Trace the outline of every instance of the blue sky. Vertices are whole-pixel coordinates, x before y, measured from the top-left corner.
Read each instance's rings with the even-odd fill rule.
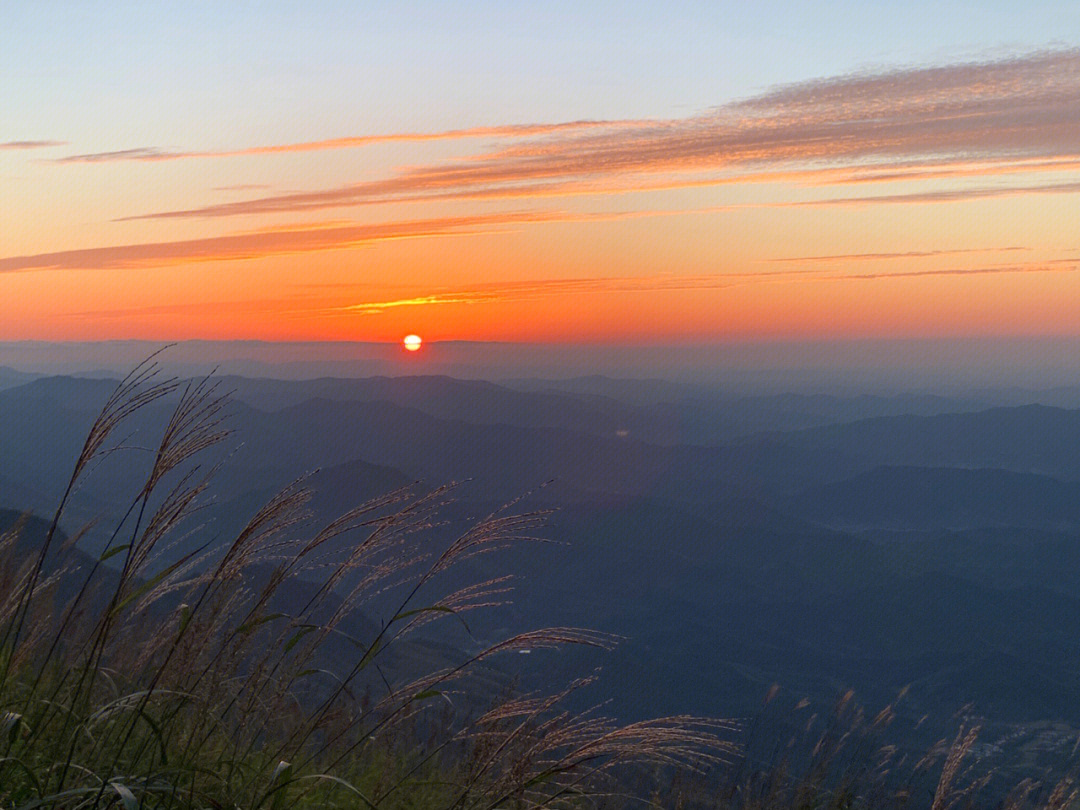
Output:
[[[6,101],[0,139],[55,138],[103,149],[149,140],[180,146],[231,146],[252,141],[269,128],[284,138],[331,137],[356,131],[436,130],[471,124],[686,115],[784,83],[886,66],[947,62],[1068,43],[1063,37],[1080,29],[1080,3],[773,2],[335,3],[6,3],[0,42],[0,67]]]

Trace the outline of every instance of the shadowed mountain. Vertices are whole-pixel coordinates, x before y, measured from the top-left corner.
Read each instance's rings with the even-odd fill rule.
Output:
[[[22,385],[38,377],[39,375],[20,371],[10,368],[4,366],[0,366],[0,390],[17,386]]]
[[[307,506],[316,524],[322,525],[366,502],[414,483],[413,479],[395,469],[356,460],[315,471],[302,480],[302,485],[311,491],[312,496]],[[208,528],[223,538],[232,538],[243,528],[245,522],[277,493],[281,487],[274,486],[248,490],[225,502],[214,504],[209,513]]]
[[[973,413],[957,413],[932,416],[901,416],[877,418],[851,423],[817,428],[770,438],[784,444],[819,453],[822,464],[828,467],[831,460],[844,459],[872,466],[940,466],[1002,469],[1040,474],[1080,481],[1080,410],[1068,410],[1038,405],[1027,405],[1018,407],[996,408]],[[765,444],[770,440],[758,439],[758,443]]]
[[[470,497],[510,499],[553,479],[570,489],[594,493],[647,493],[695,502],[741,491],[725,474],[722,453],[709,448],[656,446],[628,438],[608,438],[553,428],[531,428],[500,424],[484,425],[437,419],[417,410],[382,402],[339,402],[312,400],[278,412],[253,415],[249,433],[255,445],[272,435],[276,452],[304,460],[309,466],[338,464],[356,458],[396,468],[432,484],[471,478]]]
[[[716,393],[708,387],[659,379],[618,378],[601,375],[586,375],[574,377],[554,379],[538,378],[521,378],[501,381],[508,387],[532,393],[554,393],[574,395],[585,399],[599,397],[616,400],[633,405],[644,406],[683,401],[688,399],[708,397]]]
[[[839,528],[860,529],[878,528],[916,531],[988,527],[1067,528],[1080,526],[1080,483],[1064,482],[1046,476],[993,469],[970,469],[910,467],[881,467],[846,480],[806,489],[788,506],[791,511],[814,521]]]
[[[678,491],[684,499],[707,497],[734,489],[721,472],[722,454],[706,448],[657,446],[626,436],[602,436],[553,427],[534,427],[436,418],[418,409],[388,402],[311,399],[277,411],[263,412],[237,401],[229,405],[229,426],[236,431],[237,441],[229,443],[230,477],[244,481],[244,488],[279,485],[301,473],[358,459],[395,468],[434,484],[470,478],[491,497],[513,498],[553,478],[570,487],[590,492],[648,492],[654,486]],[[116,381],[50,378],[0,392],[0,419],[6,427],[0,439],[5,456],[0,462],[0,475],[15,469],[29,483],[55,486],[67,476],[95,415],[116,386]],[[165,423],[175,397],[145,408],[129,426],[133,446],[152,447],[153,427]],[[131,454],[122,466],[109,460],[101,466],[131,471]],[[111,489],[121,489],[119,481],[111,481]]]
[[[461,380],[443,376],[412,376],[351,379],[324,378],[302,382],[234,377],[223,378],[223,384],[241,400],[261,410],[281,410],[314,398],[336,401],[391,402],[440,418],[471,423],[559,428],[601,436],[627,436],[655,444],[715,444],[762,431],[791,430],[881,416],[905,414],[936,414],[987,407],[982,401],[926,395],[868,396],[841,397],[824,395],[783,394],[751,397],[726,395],[701,388],[655,380],[623,380],[595,377],[566,380],[521,380],[503,385],[477,380]]]
[[[123,555],[114,556],[110,563],[97,564],[96,557],[68,544],[69,539],[61,529],[55,533],[43,571],[52,574],[50,604],[54,604],[57,617],[67,610],[89,576],[91,584],[80,597],[78,616],[97,617],[107,606],[120,578],[116,566]],[[380,694],[387,676],[410,679],[421,673],[436,672],[460,663],[465,654],[459,643],[473,644],[459,628],[446,626],[439,634],[411,635],[380,648],[377,665],[353,681],[353,689]],[[347,673],[356,664],[358,653],[378,637],[383,625],[355,607],[344,606],[341,598],[331,591],[318,609],[307,615],[308,622],[325,622],[340,611],[342,618],[334,633],[328,635],[313,663],[330,673]],[[15,549],[0,556],[0,565],[25,564],[35,559],[47,535],[50,522],[35,515],[0,508],[0,536],[15,531]],[[267,630],[274,632],[306,605],[319,586],[309,581],[293,577],[282,582],[266,606],[267,614],[277,617]],[[487,662],[478,668],[477,678],[462,697],[478,706],[485,705],[493,691],[504,689],[509,679],[505,672]],[[172,623],[185,593],[179,590],[156,601],[128,620]],[[240,592],[253,601],[270,576],[271,564],[263,563],[244,568]],[[239,615],[243,615],[243,602],[236,606]]]
[[[373,377],[357,379],[324,378],[299,382],[268,379],[222,378],[223,387],[235,391],[235,397],[261,410],[274,411],[296,406],[313,399],[347,402],[387,402],[415,409],[438,418],[480,424],[506,424],[522,426],[562,428],[601,435],[613,435],[617,429],[633,429],[635,420],[645,427],[643,420],[635,414],[633,409],[614,399],[598,397],[583,399],[558,393],[526,393],[482,380],[463,380],[442,376],[409,376],[405,377]]]
[[[1077,622],[1080,561],[1080,412],[1034,406],[949,414],[890,416],[787,432],[776,431],[717,446],[644,441],[640,434],[716,436],[749,424],[803,424],[895,407],[932,410],[954,402],[921,397],[847,398],[790,396],[662,402],[617,402],[596,391],[529,393],[491,384],[433,378],[295,382],[229,379],[241,398],[228,406],[232,436],[199,459],[204,470],[223,465],[210,487],[217,501],[190,523],[185,543],[224,542],[280,487],[307,473],[316,522],[325,522],[371,498],[420,479],[419,490],[463,480],[430,536],[437,545],[525,492],[515,510],[553,509],[545,536],[556,544],[523,544],[500,558],[484,554],[448,575],[451,588],[511,572],[520,576],[511,606],[468,619],[472,637],[432,639],[465,649],[530,627],[565,624],[594,627],[629,638],[612,657],[587,659],[588,668],[603,663],[617,713],[629,718],[679,711],[726,715],[753,712],[773,681],[823,702],[850,685],[869,703],[889,701],[901,685],[912,682],[911,706],[947,716],[969,700],[1008,719],[1074,716]],[[0,391],[0,504],[52,514],[93,418],[116,385],[112,380],[48,378]],[[143,410],[113,437],[134,448],[98,459],[73,497],[62,525],[70,532],[92,517],[121,515],[142,481],[177,393]],[[551,678],[579,672],[584,652],[552,654]],[[100,539],[92,533],[80,546],[92,553]]]

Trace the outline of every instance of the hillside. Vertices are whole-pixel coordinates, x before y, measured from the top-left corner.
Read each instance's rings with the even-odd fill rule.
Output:
[[[606,433],[615,418],[645,418],[658,404],[615,403],[601,392],[553,392],[518,410],[519,398],[533,395],[495,385],[433,377],[416,380],[226,381],[243,398],[229,405],[230,437],[203,459],[206,470],[220,463],[209,501],[164,559],[206,542],[223,543],[278,489],[302,475],[313,490],[313,527],[379,494],[419,481],[420,492],[454,480],[460,482],[431,528],[432,542],[448,542],[473,521],[530,492],[515,509],[554,510],[542,535],[554,544],[526,544],[500,557],[480,556],[451,577],[456,587],[513,572],[517,578],[511,606],[469,619],[470,634],[455,642],[468,646],[528,627],[583,623],[628,639],[606,658],[574,653],[553,659],[563,675],[603,663],[620,717],[642,717],[668,712],[739,714],[753,710],[773,682],[826,703],[841,687],[852,686],[872,704],[911,682],[910,710],[948,714],[969,701],[1011,723],[1056,717],[1080,724],[1071,690],[1050,688],[1071,678],[1075,588],[1080,587],[1080,486],[1075,478],[1080,412],[1033,405],[961,413],[878,417],[807,429],[771,432],[720,445],[660,444]],[[50,512],[94,413],[115,385],[110,381],[51,377],[0,391],[0,504]],[[131,449],[101,458],[74,494],[64,525],[69,532],[98,519],[82,543],[90,554],[100,547],[109,516],[120,516],[149,459],[147,450]],[[813,421],[825,410],[883,408],[882,402],[794,396],[773,400]],[[146,447],[174,404],[164,399],[138,415],[122,438],[133,448]],[[699,400],[694,406],[721,424],[726,412]],[[931,409],[944,403],[916,399],[893,401]],[[1024,695],[1023,680],[1046,685]],[[1038,663],[1036,680],[1020,659]]]

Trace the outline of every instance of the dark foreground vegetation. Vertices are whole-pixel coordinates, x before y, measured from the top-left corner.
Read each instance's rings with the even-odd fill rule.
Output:
[[[679,716],[637,721],[606,717],[605,680],[586,666],[578,678],[563,678],[570,667],[594,660],[572,651],[611,650],[621,639],[577,626],[517,631],[490,640],[491,615],[507,609],[509,581],[489,559],[527,560],[528,546],[548,536],[545,511],[530,511],[518,500],[456,528],[452,486],[429,492],[407,484],[316,522],[317,474],[293,481],[257,502],[228,535],[206,517],[213,492],[228,488],[229,401],[217,383],[164,380],[151,359],[114,388],[89,430],[54,514],[50,520],[0,510],[0,808],[283,808],[291,807],[469,808],[655,805],[694,808],[950,808],[988,806],[1065,808],[1077,802],[1066,751],[1049,769],[1041,761],[999,763],[975,715],[931,719],[926,726],[952,727],[947,737],[916,754],[896,718],[910,702],[905,695],[881,710],[864,711],[846,690],[829,712],[805,698],[787,702],[772,689],[761,712],[746,722]],[[119,517],[66,534],[71,503],[87,504],[85,483],[109,460],[148,458]],[[127,428],[166,403],[170,408],[153,446],[134,447]],[[565,574],[581,601],[604,592],[600,564]],[[675,611],[664,620],[678,628],[684,646],[708,661],[708,643],[693,640],[696,617]],[[655,510],[621,515],[648,532]],[[583,624],[603,619],[600,607],[582,612]]]
[[[613,639],[584,629],[557,628],[521,633],[464,656],[419,645],[409,649],[409,637],[430,622],[462,621],[471,610],[489,605],[505,592],[504,579],[471,584],[426,603],[441,575],[475,555],[529,539],[542,516],[503,511],[480,521],[439,549],[425,542],[446,491],[417,496],[407,488],[364,503],[314,531],[304,519],[308,492],[298,480],[265,503],[230,543],[207,541],[164,566],[160,552],[187,530],[217,470],[200,468],[199,455],[225,439],[225,398],[206,382],[184,388],[143,483],[101,554],[90,558],[58,530],[64,502],[51,522],[20,520],[0,540],[1,633],[0,638],[0,805],[7,807],[177,807],[280,808],[293,806],[486,808],[562,804],[575,797],[611,792],[632,765],[702,769],[735,752],[721,735],[731,724],[682,717],[619,725],[598,713],[570,714],[560,704],[588,678],[547,694],[518,694],[484,665],[500,655],[571,645],[609,647]],[[122,381],[89,432],[68,487],[71,492],[129,417],[177,388],[175,381],[160,381],[152,361]],[[360,605],[374,601],[397,606],[379,625],[354,621]],[[298,587],[303,574],[318,574],[319,586]]]
[[[894,728],[912,730],[905,743],[918,750],[955,731],[946,720],[961,706],[973,702],[989,744],[1004,739],[995,767],[1014,759],[1048,721],[1067,755],[1080,727],[1080,454],[1080,390],[971,393],[963,397],[800,395],[751,396],[623,380],[535,380],[528,391],[476,380],[418,377],[287,381],[228,377],[230,438],[198,455],[203,469],[222,465],[210,490],[214,503],[155,549],[160,564],[169,565],[208,541],[221,544],[236,536],[263,504],[300,475],[313,494],[306,507],[321,525],[362,503],[415,482],[461,481],[425,538],[431,548],[528,491],[527,508],[548,511],[544,545],[522,544],[465,561],[439,578],[447,591],[514,572],[513,604],[469,615],[470,634],[447,640],[459,621],[421,628],[436,640],[475,651],[530,628],[584,625],[624,639],[611,654],[574,646],[536,663],[528,655],[510,655],[523,688],[545,690],[603,665],[605,711],[625,722],[672,714],[752,717],[773,682],[785,687],[779,700],[826,706],[850,687],[870,707],[883,707],[910,684]],[[0,368],[0,507],[52,516],[91,425],[116,387],[115,378],[6,376]],[[78,548],[98,558],[148,473],[153,453],[130,450],[101,456],[66,499],[62,526],[71,532],[85,526]],[[154,447],[180,392],[146,404],[114,437],[130,445]],[[368,605],[368,616],[392,615],[394,605]]]

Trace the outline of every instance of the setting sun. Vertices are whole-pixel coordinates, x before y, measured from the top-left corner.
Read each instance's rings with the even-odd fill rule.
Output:
[[[0,0],[0,810],[48,806],[347,810],[360,800],[370,810],[600,805],[630,810],[645,802],[708,810],[1080,810],[1080,0],[761,0],[593,0],[589,2]]]

